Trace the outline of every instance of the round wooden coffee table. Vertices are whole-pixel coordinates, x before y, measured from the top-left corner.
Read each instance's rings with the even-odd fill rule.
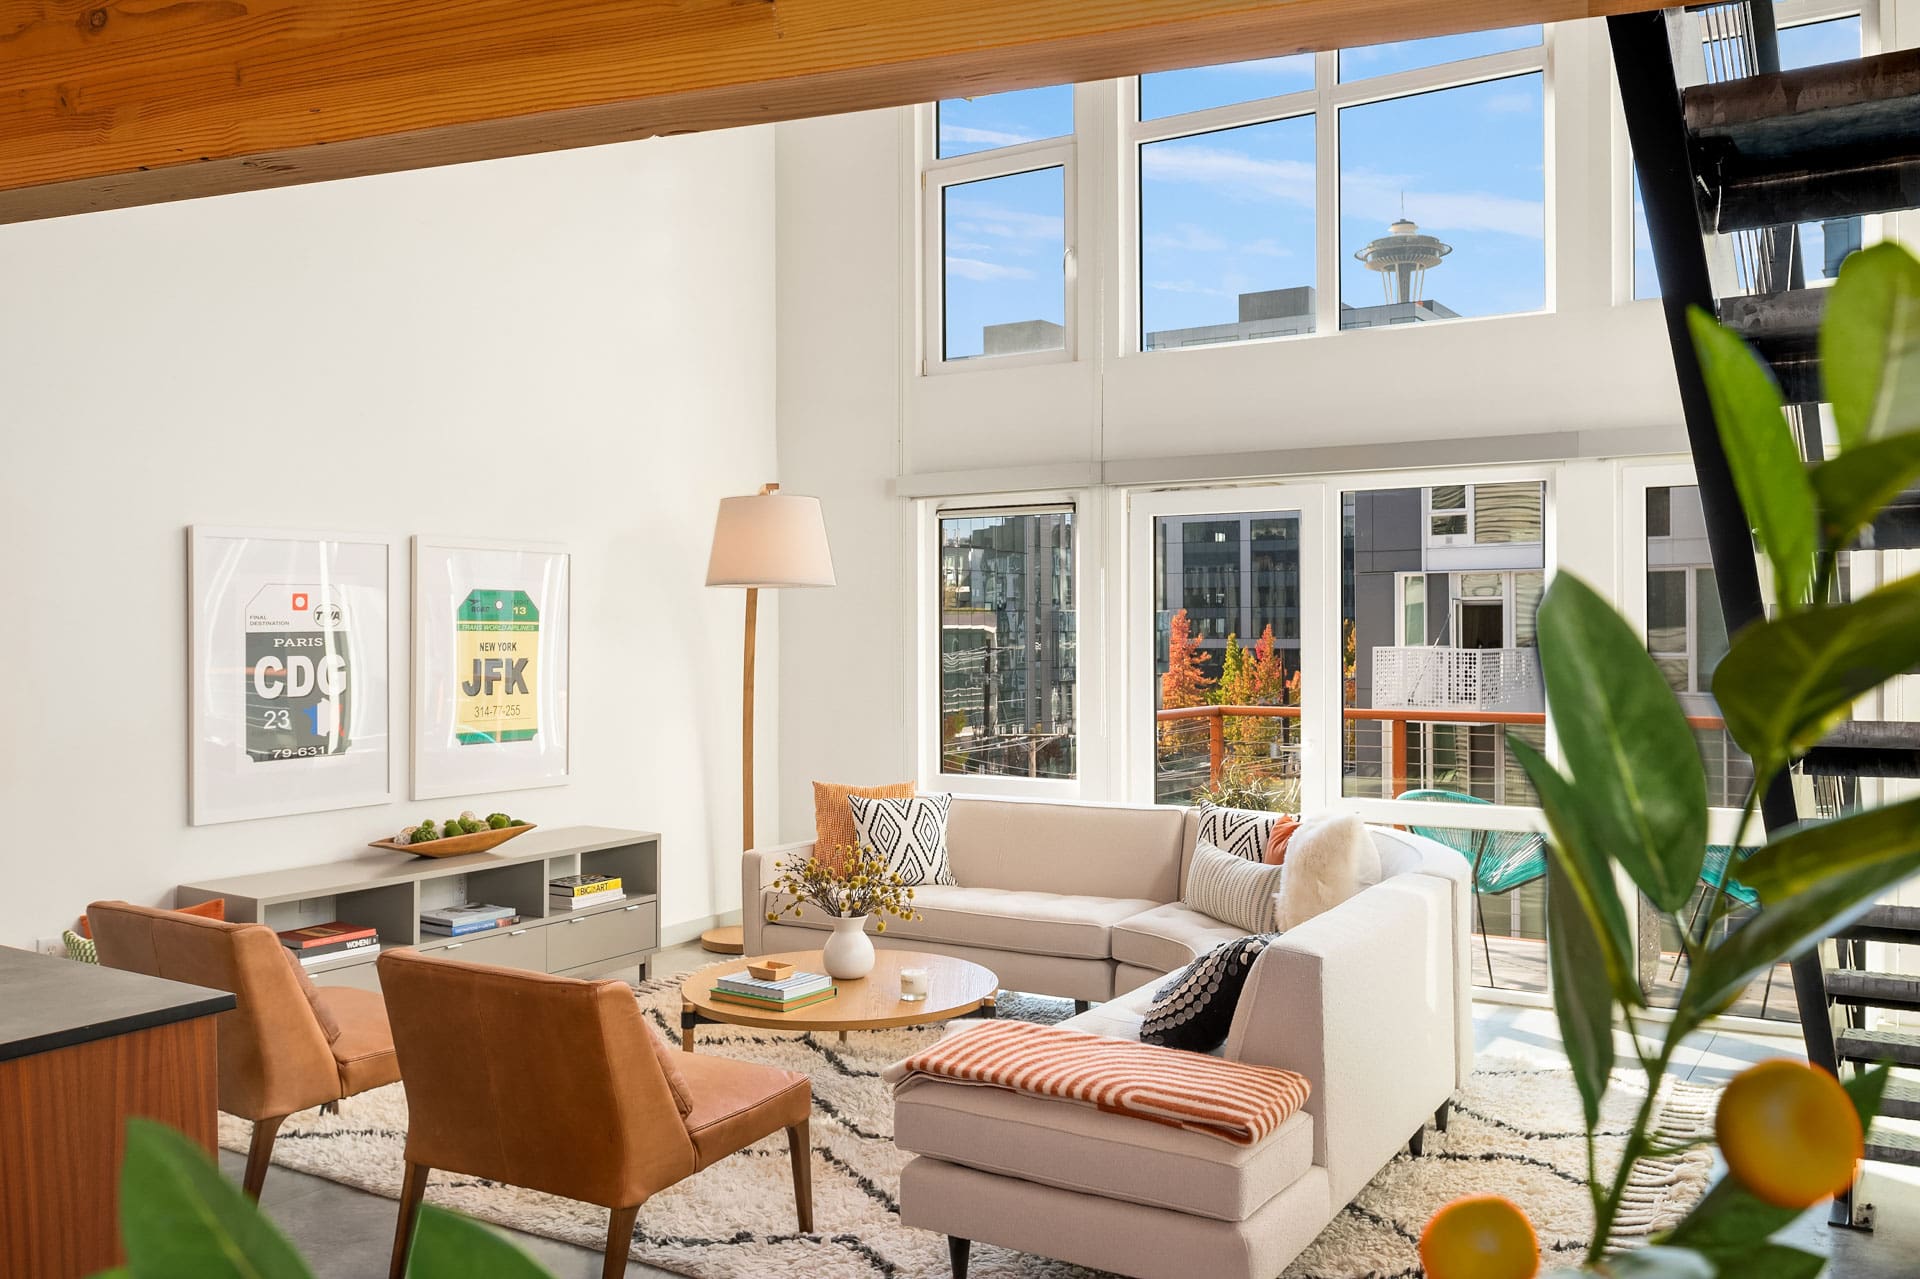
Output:
[[[712,986],[719,978],[744,971],[748,960],[736,959],[702,969],[682,980],[682,1048],[693,1052],[696,1027],[703,1022],[792,1031],[838,1031],[843,1043],[847,1032],[928,1024],[974,1013],[992,1017],[999,981],[994,973],[979,965],[944,955],[877,947],[874,969],[863,979],[835,982],[838,993],[831,999],[787,1012],[764,1011],[711,998]],[[929,993],[923,1001],[905,1001],[900,998],[900,969],[921,967],[928,971]],[[755,957],[787,961],[798,971],[825,972],[822,953],[816,950]]]

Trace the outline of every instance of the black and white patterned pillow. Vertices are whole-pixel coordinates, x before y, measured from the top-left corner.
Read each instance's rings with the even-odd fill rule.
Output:
[[[1224,942],[1183,970],[1158,989],[1140,1028],[1140,1040],[1148,1044],[1208,1053],[1226,1041],[1240,994],[1253,964],[1278,934],[1266,933]]]
[[[1252,862],[1261,862],[1274,827],[1283,815],[1279,813],[1228,808],[1205,803],[1200,806],[1197,840]]]
[[[952,796],[945,792],[901,798],[848,796],[854,822],[856,843],[872,848],[907,885],[957,885],[949,865],[946,838],[947,819]]]

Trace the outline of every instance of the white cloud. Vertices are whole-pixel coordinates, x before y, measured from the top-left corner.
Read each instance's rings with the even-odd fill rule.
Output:
[[[1209,186],[1236,198],[1269,198],[1304,207],[1312,207],[1315,201],[1315,171],[1311,162],[1266,160],[1228,149],[1187,145],[1178,147],[1152,146],[1142,149],[1143,173],[1147,178]]]
[[[1539,94],[1522,92],[1502,92],[1491,96],[1481,103],[1483,113],[1493,115],[1509,115],[1533,113],[1540,108],[1541,100]]]
[[[1403,195],[1405,214],[1427,232],[1489,231],[1532,239],[1544,238],[1544,207],[1542,201],[1475,191],[1456,192],[1423,190],[1408,176],[1365,170],[1350,170],[1342,174],[1341,191],[1343,215],[1380,223],[1382,230],[1401,215]]]
[[[1000,280],[1033,279],[1033,272],[1023,267],[1013,266],[978,259],[948,256],[944,261],[949,274],[968,280],[983,282]]]
[[[1202,227],[1189,223],[1181,223],[1169,232],[1157,233],[1146,238],[1147,247],[1160,249],[1199,252],[1216,252],[1227,248],[1226,241],[1218,235]]]
[[[990,202],[964,199],[948,203],[947,232],[1012,241],[1064,240],[1063,218],[1057,214],[1046,214],[1012,208]]]
[[[1203,285],[1191,280],[1150,281],[1148,287],[1154,290],[1173,293],[1217,297],[1237,296],[1237,292],[1225,288]]]
[[[941,143],[969,143],[990,147],[1011,146],[1035,140],[1035,135],[1023,133],[949,124],[943,122],[940,128]]]
[[[1239,246],[1238,252],[1244,256],[1267,257],[1294,257],[1294,251],[1270,237],[1264,237]]]

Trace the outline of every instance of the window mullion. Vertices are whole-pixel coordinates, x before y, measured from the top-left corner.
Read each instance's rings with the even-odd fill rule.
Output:
[[[1338,68],[1338,50],[1316,52],[1315,70],[1316,270],[1315,332],[1329,335],[1339,330],[1340,271],[1339,122],[1334,99]]]

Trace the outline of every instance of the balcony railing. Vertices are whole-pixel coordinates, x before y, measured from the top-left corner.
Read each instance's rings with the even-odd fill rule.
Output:
[[[1357,745],[1360,725],[1375,725],[1383,738],[1380,798],[1392,798],[1431,779],[1416,776],[1410,768],[1409,732],[1416,726],[1435,725],[1528,727],[1545,728],[1545,712],[1462,709],[1420,709],[1400,707],[1349,707],[1342,710],[1352,744]],[[1226,774],[1228,759],[1227,721],[1239,718],[1298,720],[1302,709],[1297,705],[1270,706],[1207,705],[1160,710],[1154,714],[1157,724],[1205,722],[1208,735],[1208,785],[1217,786]],[[1710,801],[1723,806],[1739,806],[1751,775],[1723,762],[1719,769],[1708,767],[1713,788]],[[1698,736],[1715,735],[1702,746],[1718,746],[1724,756],[1739,756],[1725,733],[1725,720],[1719,716],[1688,715],[1685,720]],[[1297,750],[1297,732],[1292,743],[1276,743],[1281,750]],[[1537,802],[1530,796],[1523,803]]]
[[[1377,708],[1464,709],[1542,713],[1545,707],[1536,653],[1530,648],[1475,649],[1440,646],[1385,646],[1372,648],[1372,700]]]

